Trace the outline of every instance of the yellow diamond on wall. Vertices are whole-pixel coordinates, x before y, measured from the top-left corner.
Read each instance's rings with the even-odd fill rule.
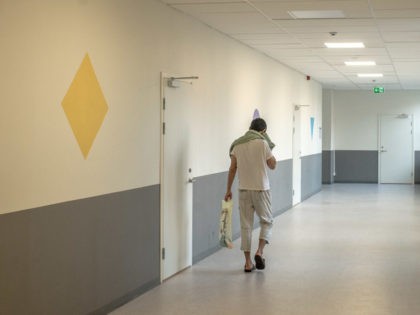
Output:
[[[96,136],[108,111],[108,107],[90,60],[88,54],[86,54],[71,84],[69,89],[62,102],[62,106],[84,157],[86,159]]]

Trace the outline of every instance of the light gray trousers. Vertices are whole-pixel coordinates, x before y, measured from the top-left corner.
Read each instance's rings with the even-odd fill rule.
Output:
[[[273,224],[273,219],[271,205],[271,196],[269,190],[263,191],[243,190],[239,190],[239,206],[240,212],[241,234],[241,250],[246,251],[251,251],[252,235],[254,220],[254,211],[260,219],[260,234],[259,239],[263,239],[268,242],[271,236],[271,231]]]

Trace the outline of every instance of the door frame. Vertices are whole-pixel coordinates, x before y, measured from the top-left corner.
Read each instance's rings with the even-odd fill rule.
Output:
[[[181,87],[180,83],[184,83],[193,84],[184,80],[191,80],[198,79],[198,76],[193,76],[181,77],[162,72],[160,74],[160,168],[159,172],[160,188],[160,251],[159,255],[160,261],[160,280],[161,284],[165,280],[182,271],[183,269],[179,270],[174,274],[165,278],[165,261],[164,257],[165,243],[165,227],[165,187],[167,188],[165,184],[166,181],[165,176],[165,154],[166,156],[165,147],[165,123],[167,120],[165,106],[166,99],[165,88],[176,88]],[[186,268],[190,267],[192,264],[192,244],[193,240],[191,235],[190,239],[191,245],[191,260]],[[191,185],[195,180],[191,173],[187,182]],[[191,221],[192,219],[192,198],[191,201]]]
[[[169,77],[165,72],[161,72],[160,75],[160,123],[159,127],[160,137],[160,168],[159,172],[160,190],[160,247],[159,251],[160,269],[160,281],[162,284],[164,277],[164,263],[163,259],[164,237],[164,176],[164,131],[163,131],[165,119],[164,109],[165,95],[164,91],[165,79]]]
[[[301,109],[299,105],[293,104],[292,115],[292,206],[298,205],[301,201],[301,183],[302,179],[301,168],[301,115]],[[296,166],[295,163],[299,161],[300,175],[297,183],[295,177],[295,173],[294,171]],[[299,196],[298,201],[295,196],[296,192],[295,189],[296,185],[299,185]],[[296,133],[296,128],[299,128],[298,134],[299,136],[299,143],[296,143],[295,135]],[[299,115],[299,124],[300,125],[296,126],[296,121],[295,119],[296,115]],[[298,157],[295,156],[296,145],[298,145],[299,153]]]

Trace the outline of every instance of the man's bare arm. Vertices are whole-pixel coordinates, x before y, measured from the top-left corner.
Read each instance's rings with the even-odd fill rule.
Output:
[[[227,201],[230,199],[232,199],[232,195],[231,188],[236,174],[237,168],[237,161],[235,156],[231,155],[231,162],[228,175],[227,188],[224,200]]]

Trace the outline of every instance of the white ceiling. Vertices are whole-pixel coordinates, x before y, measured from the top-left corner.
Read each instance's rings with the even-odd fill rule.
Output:
[[[420,89],[420,0],[287,0],[160,0],[170,6],[192,16],[206,24],[251,47],[321,82],[324,88],[339,89],[371,89],[375,86],[382,86],[386,89],[399,90]],[[313,10],[341,10],[345,18],[305,19],[294,19],[287,11],[300,11]],[[365,48],[359,49],[329,49],[323,44],[327,42],[364,42]],[[374,60],[377,66],[365,67],[350,67],[344,65],[344,61],[367,61]],[[378,73],[383,73],[383,78],[358,78],[356,73]],[[334,37],[330,32],[337,32]]]

